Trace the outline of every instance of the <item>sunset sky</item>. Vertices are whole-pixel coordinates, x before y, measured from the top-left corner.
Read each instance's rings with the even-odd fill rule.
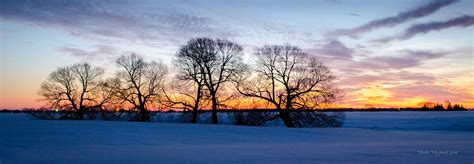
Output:
[[[358,0],[306,0],[233,0],[219,1],[215,0],[137,1],[116,1],[86,0],[76,1],[48,0],[44,1],[0,0],[0,108],[39,107],[45,103],[39,101],[38,91],[41,84],[56,67],[81,62],[87,62],[106,69],[106,76],[112,75],[116,68],[114,61],[120,55],[136,52],[149,60],[163,61],[171,67],[170,72],[173,72],[171,61],[179,46],[185,44],[189,39],[202,36],[227,39],[239,43],[244,47],[247,61],[253,60],[250,55],[256,47],[269,44],[281,44],[288,43],[299,46],[311,55],[319,57],[334,73],[338,77],[337,84],[342,91],[342,95],[336,103],[339,107],[404,107],[415,106],[421,102],[443,102],[447,100],[474,108],[474,0],[396,0],[390,1],[368,0],[364,1]]]

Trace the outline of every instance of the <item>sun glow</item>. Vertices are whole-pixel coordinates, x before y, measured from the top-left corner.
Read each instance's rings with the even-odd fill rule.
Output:
[[[359,99],[358,97],[357,100],[365,102],[371,104],[383,104],[386,100],[390,98],[391,96],[390,92],[386,90],[381,86],[379,85],[375,85],[377,86],[368,86],[356,92],[357,95],[359,95]]]

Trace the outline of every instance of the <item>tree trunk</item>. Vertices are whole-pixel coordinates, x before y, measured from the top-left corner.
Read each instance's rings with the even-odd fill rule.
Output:
[[[292,99],[290,96],[289,95],[286,99],[285,109],[283,110],[279,110],[280,112],[280,117],[284,123],[286,127],[290,128],[295,127],[295,126],[291,117]],[[290,95],[290,91],[288,90],[287,89],[287,94]]]
[[[279,117],[280,115],[280,117],[284,123],[286,127],[290,128],[295,127],[295,126],[291,118],[290,111],[288,111],[288,109],[283,110],[285,111],[280,111]]]
[[[213,94],[212,97],[212,122],[214,124],[218,124],[217,109],[217,97],[216,99],[215,94]]]
[[[192,118],[191,123],[197,123],[197,118],[198,114],[197,109],[196,107],[194,110],[193,108],[192,114]]]
[[[85,119],[84,118],[85,110],[83,106],[80,106],[78,110],[76,111],[75,116],[76,114],[76,119],[81,120]]]
[[[150,121],[150,117],[148,112],[145,108],[144,104],[141,104],[140,107],[139,111],[140,117],[139,121],[145,122],[149,122]]]
[[[191,123],[197,123],[197,121],[199,105],[201,98],[201,94],[202,86],[200,82],[198,82],[197,93],[193,108],[192,114],[192,118]]]

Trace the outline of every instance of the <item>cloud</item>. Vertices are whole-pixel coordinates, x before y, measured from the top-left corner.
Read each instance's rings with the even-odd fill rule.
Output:
[[[157,3],[150,5],[146,4],[150,2],[136,3],[129,1],[96,1],[92,0],[74,1],[67,1],[59,0],[43,1],[7,0],[1,2],[0,9],[0,18],[7,21],[21,22],[46,27],[61,29],[74,35],[85,37],[97,38],[97,36],[106,38],[123,39],[133,42],[144,42],[151,45],[158,44],[157,41],[163,42],[164,41],[175,42],[189,39],[190,37],[206,35],[211,37],[216,36],[232,36],[236,34],[229,30],[220,27],[218,23],[207,17],[194,12],[186,8],[172,5],[167,2]]]
[[[454,102],[458,102],[465,101],[466,99],[470,100],[474,99],[474,96],[462,90],[458,90],[454,88],[450,88],[445,86],[441,86],[432,84],[426,84],[422,85],[402,85],[387,89],[393,94],[391,100],[394,101],[402,100],[407,97],[422,96],[430,101],[441,102],[445,100],[449,100]]]
[[[427,23],[419,24],[414,25],[409,28],[405,30],[403,34],[397,36],[387,37],[379,39],[373,40],[372,42],[382,43],[386,43],[395,40],[406,40],[420,34],[424,34],[428,33],[432,31],[437,31],[453,27],[468,27],[474,25],[474,17],[470,15],[465,15],[463,16],[444,21],[440,21]]]
[[[367,103],[372,104],[378,107],[393,106],[414,106],[422,102],[442,102],[446,100],[456,103],[472,102],[474,100],[474,96],[462,88],[437,85],[433,83],[399,83],[404,79],[397,79],[398,83],[394,82],[389,85],[379,82],[361,83],[356,87],[349,89],[343,89],[346,96],[339,100],[340,103],[360,106]],[[387,81],[386,79],[381,81]],[[353,85],[357,84],[351,83]]]
[[[399,104],[403,106],[416,104],[422,101],[428,101],[441,102],[445,100],[449,100],[453,102],[472,102],[474,95],[463,86],[441,84],[437,83],[446,77],[442,76],[439,76],[428,73],[418,73],[400,70],[402,71],[376,73],[378,74],[362,73],[352,76],[346,76],[340,79],[337,85],[345,86],[342,90],[346,96],[339,100],[342,104],[360,105],[365,104],[371,101],[375,101],[371,104],[377,104],[377,106],[385,104],[390,106]],[[376,102],[381,104],[374,103]]]
[[[117,50],[114,48],[110,46],[106,45],[95,45],[94,47],[93,45],[93,50],[86,50],[70,46],[63,46],[58,48],[57,50],[60,52],[66,53],[69,55],[80,58],[84,60],[97,60],[101,58],[102,57],[106,57],[109,55],[113,55],[117,53]]]
[[[423,61],[438,58],[446,55],[447,52],[435,52],[424,50],[404,50],[400,51],[404,55],[394,56],[379,56],[366,58],[358,62],[353,63],[352,68],[357,68],[365,70],[369,69],[370,70],[380,70],[395,69],[399,69],[413,67],[420,65]]]
[[[375,74],[361,74],[348,78],[349,79],[347,80],[351,80],[353,84],[355,80],[359,83],[363,84],[377,82],[384,84],[400,83],[400,81],[412,81],[417,84],[430,84],[436,81],[437,78],[432,76],[432,75],[421,73],[413,73],[405,71],[401,71],[397,72],[393,72],[389,74],[384,74],[386,75],[382,76]],[[350,81],[346,82],[350,83]]]
[[[454,52],[451,51],[442,51],[420,50],[412,50],[408,49],[404,50],[400,50],[393,54],[385,54],[374,56],[367,56],[372,52],[364,49],[366,48],[360,44],[355,47],[348,47],[338,40],[336,39],[323,44],[315,46],[317,47],[306,49],[305,51],[317,57],[323,62],[334,70],[346,76],[360,75],[360,73],[367,72],[379,72],[409,68],[416,67],[428,60],[440,58]]]
[[[401,12],[395,16],[387,17],[380,19],[374,20],[367,23],[351,29],[342,29],[329,32],[329,35],[334,36],[350,36],[356,38],[361,34],[369,32],[374,30],[378,28],[387,27],[392,27],[406,22],[410,20],[426,16],[431,14],[435,12],[441,8],[450,5],[458,0],[435,0],[430,3],[404,12]]]
[[[360,15],[356,13],[351,13],[348,15],[359,17]]]
[[[310,54],[314,55],[323,59],[332,60],[348,60],[352,59],[352,55],[354,52],[354,50],[344,45],[343,43],[336,39],[334,39],[325,44],[319,46],[315,48],[307,49],[307,50]]]
[[[324,0],[327,2],[335,4],[341,4],[341,0]]]
[[[431,74],[421,73],[417,73],[401,70],[399,71],[394,71],[377,73],[361,72],[357,74],[351,75],[347,75],[340,77],[337,83],[340,86],[344,86],[344,91],[347,93],[355,92],[361,89],[366,86],[377,85],[381,85],[386,88],[390,88],[403,85],[417,86],[424,85],[430,85],[436,82],[440,78]]]

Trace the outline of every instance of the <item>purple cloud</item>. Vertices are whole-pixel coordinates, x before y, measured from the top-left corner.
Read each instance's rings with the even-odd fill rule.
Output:
[[[354,50],[349,48],[343,44],[343,43],[336,39],[335,40],[331,40],[331,41],[316,48],[309,49],[307,50],[310,54],[314,55],[323,59],[332,60],[348,60],[352,59],[352,55],[354,52]]]
[[[430,101],[441,102],[447,100],[455,102],[460,102],[474,99],[473,95],[470,94],[464,90],[459,90],[452,88],[431,84],[425,84],[421,85],[420,84],[416,85],[402,85],[387,89],[393,94],[391,100],[397,101],[398,100],[402,101],[404,98],[409,97],[422,96]]]
[[[124,39],[133,42],[144,42],[148,45],[165,44],[156,42],[168,41],[173,43],[186,40],[197,35],[215,36],[233,36],[237,34],[226,29],[220,28],[219,24],[208,17],[202,16],[190,10],[176,6],[168,6],[167,2],[157,3],[150,5],[143,3],[136,3],[128,1],[112,1],[114,2],[89,0],[77,1],[68,1],[58,0],[44,1],[6,0],[1,2],[0,9],[0,19],[5,21],[20,22],[47,27],[57,28],[78,36],[89,38],[103,37],[107,38]]]
[[[379,39],[373,40],[373,42],[384,43],[389,42],[395,40],[406,40],[420,34],[424,34],[428,33],[432,31],[437,31],[453,27],[468,27],[474,25],[474,17],[470,15],[466,15],[459,17],[455,18],[445,21],[440,21],[427,23],[419,24],[414,25],[409,28],[405,30],[403,34],[397,36],[387,37]]]
[[[97,46],[93,46],[93,50],[86,50],[74,47],[68,46],[63,46],[58,48],[57,50],[60,52],[66,53],[69,55],[80,58],[84,60],[96,60],[100,58],[101,57],[106,57],[110,55],[113,55],[117,53],[117,50],[114,48],[110,46],[106,45],[95,45]]]
[[[361,34],[369,32],[378,28],[387,27],[392,27],[406,22],[410,20],[426,16],[431,14],[435,12],[441,8],[450,5],[458,0],[435,0],[430,3],[410,10],[409,11],[401,12],[395,16],[388,17],[371,21],[367,23],[351,29],[343,29],[330,32],[329,34],[333,36],[350,36],[356,38]]]
[[[399,81],[402,80],[409,80],[414,81],[414,84],[418,85],[422,85],[433,84],[437,79],[437,78],[431,75],[422,73],[414,73],[406,71],[399,71],[397,72],[392,72],[388,74],[384,74],[382,77],[380,74],[367,74],[361,73],[352,75],[348,75],[344,77],[341,77],[339,84],[343,85],[344,86],[361,86],[366,84],[375,82],[383,84],[394,85],[399,85]]]
[[[421,50],[405,50],[401,51],[405,55],[395,56],[386,56],[370,57],[354,63],[351,67],[357,69],[357,68],[365,70],[368,69],[382,70],[391,69],[399,69],[413,67],[420,65],[423,61],[427,60],[441,57],[447,54],[446,53]]]

